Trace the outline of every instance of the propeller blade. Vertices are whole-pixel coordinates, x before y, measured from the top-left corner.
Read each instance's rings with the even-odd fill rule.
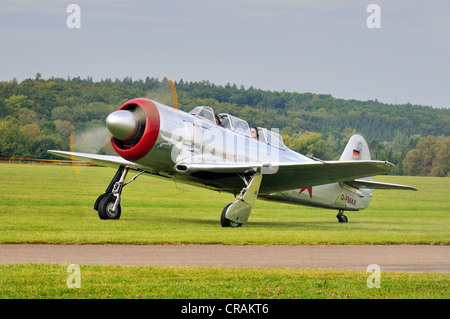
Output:
[[[168,79],[170,86],[172,94],[174,106],[174,108],[178,110],[178,99],[176,90],[175,85],[171,78],[169,77]]]
[[[79,171],[78,167],[77,162],[74,156],[72,155],[71,157],[72,165],[74,168],[76,174],[79,175]],[[73,152],[74,152],[74,132],[73,130],[70,136],[70,151]]]

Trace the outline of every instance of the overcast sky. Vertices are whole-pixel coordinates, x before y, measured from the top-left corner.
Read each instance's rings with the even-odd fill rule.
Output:
[[[337,98],[364,100],[377,100],[387,103],[407,103],[450,108],[450,1],[386,0],[191,0],[130,1],[44,0],[0,0],[0,81],[23,80],[41,73],[43,78],[58,77],[91,77],[95,80],[130,77],[137,79],[171,76],[174,80],[195,81],[207,80],[218,85],[233,84],[273,91],[306,92],[329,94]],[[80,28],[69,28],[66,21],[72,13],[65,10],[72,2],[80,7]],[[377,4],[380,9],[380,28],[369,28],[366,20],[373,13],[366,10],[369,4]]]

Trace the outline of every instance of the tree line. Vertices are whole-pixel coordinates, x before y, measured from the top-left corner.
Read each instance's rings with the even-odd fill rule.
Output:
[[[398,166],[394,174],[449,176],[450,110],[410,104],[397,105],[381,103],[376,100],[364,101],[338,99],[326,94],[269,91],[232,84],[216,85],[208,81],[190,82],[181,80],[176,83],[179,107],[186,112],[199,105],[211,106],[216,113],[225,112],[246,120],[253,126],[279,129],[287,146],[295,151],[326,160],[338,159],[351,135],[357,133],[363,135],[368,142],[372,159],[388,160]],[[104,121],[106,116],[127,100],[138,97],[150,98],[168,105],[174,105],[168,80],[150,77],[134,80],[130,77],[122,79],[94,81],[89,77],[83,80],[79,77],[43,79],[38,73],[35,78],[22,81],[13,80],[0,82],[0,157],[20,157],[53,158],[47,149],[69,149],[70,135],[74,132],[82,151],[109,153]],[[84,132],[94,132],[86,138]]]

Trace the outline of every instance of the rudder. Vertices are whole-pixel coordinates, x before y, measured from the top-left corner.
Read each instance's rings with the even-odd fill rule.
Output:
[[[363,137],[358,134],[354,134],[349,140],[339,160],[341,161],[362,160],[371,160],[369,148],[367,143]]]

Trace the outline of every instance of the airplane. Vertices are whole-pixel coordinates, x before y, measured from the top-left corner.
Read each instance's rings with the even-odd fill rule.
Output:
[[[213,108],[206,106],[197,106],[188,113],[149,99],[137,98],[126,102],[106,118],[106,125],[111,135],[111,143],[118,156],[49,150],[52,154],[78,161],[116,168],[117,172],[103,194],[98,197],[93,206],[101,220],[119,219],[121,215],[121,195],[123,187],[143,174],[172,179],[179,182],[234,194],[236,199],[222,210],[220,220],[222,227],[239,227],[246,223],[257,199],[338,210],[337,220],[341,223],[349,222],[344,211],[358,211],[368,207],[372,196],[372,189],[389,189],[418,190],[410,186],[373,181],[373,176],[393,171],[395,167],[391,162],[371,160],[368,144],[361,135],[356,134],[351,137],[338,161],[326,161],[297,153],[284,145],[281,135],[274,129],[270,130],[260,127],[250,129],[246,121],[227,113],[215,114]],[[133,178],[125,182],[129,170],[138,172]]]

